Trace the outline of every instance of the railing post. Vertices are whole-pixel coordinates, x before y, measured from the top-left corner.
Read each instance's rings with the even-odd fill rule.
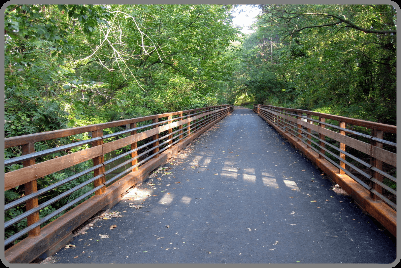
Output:
[[[153,148],[154,146],[153,154],[157,154],[152,158],[156,158],[158,157],[157,153],[159,152],[159,143],[158,138],[159,140],[159,134],[155,134],[153,137],[153,141],[158,140],[154,143]],[[158,118],[155,118],[153,119],[152,120],[153,123],[158,123]],[[157,124],[153,126],[153,129],[158,128],[159,125]]]
[[[168,140],[169,139],[168,145],[169,144],[170,146],[173,142],[173,137],[171,133],[173,132],[173,129],[170,128],[168,131],[169,136]],[[173,116],[171,115],[169,115],[168,118],[169,122],[168,120],[169,123],[167,124],[172,124],[172,121],[169,120],[172,120]]]
[[[302,131],[302,126],[301,124],[297,124],[298,132],[298,138],[301,142],[302,140],[302,135],[301,137]],[[301,112],[297,112],[297,121],[302,119],[302,114]]]
[[[37,192],[37,182],[38,181],[34,180],[25,184],[24,183],[24,187],[25,195],[27,195]],[[35,151],[34,146],[34,142],[23,145],[22,146],[22,154],[24,155],[28,154],[36,152]],[[40,217],[39,216],[39,212],[35,212],[27,217],[27,225],[29,226],[39,221]],[[35,197],[25,202],[27,203],[26,204],[26,211],[28,211],[38,206],[38,199],[39,198]],[[39,226],[29,231],[28,235],[31,237],[38,236],[40,233],[40,226]],[[35,160],[33,159],[30,159],[22,162],[24,167],[30,166],[35,164]]]
[[[307,128],[308,135],[307,136],[308,140],[307,143],[307,147],[311,148],[311,137],[310,132],[311,134],[311,128]],[[307,114],[307,119],[308,117],[307,122],[309,124],[313,124],[313,121],[309,120],[311,119],[311,115],[309,114]]]
[[[280,121],[281,119],[282,130],[285,131],[286,124],[285,117],[284,119],[285,112],[283,108],[280,113],[281,116],[280,119],[281,117]]]
[[[183,128],[181,124],[179,127],[180,132],[179,130],[179,139],[181,140],[183,137],[183,130],[182,130]],[[179,121],[182,121],[183,112],[181,110],[179,113]]]
[[[273,124],[277,125],[277,116],[276,115],[272,113],[272,118]],[[271,111],[276,113],[277,112],[276,109],[272,108]]]
[[[275,115],[272,113],[275,111],[273,107],[269,107],[270,115],[270,119],[273,125],[274,123],[275,125]]]
[[[280,129],[281,127],[281,117],[279,116],[280,112],[280,109],[277,108],[276,111],[276,119],[277,125]]]
[[[206,117],[206,120],[205,125],[209,124],[211,119],[211,115],[209,113]],[[209,106],[206,110],[207,114],[208,113],[212,110],[211,109]]]
[[[344,143],[340,143],[340,150],[345,151],[346,149],[346,147]],[[345,129],[346,127],[346,123],[341,121],[339,127]],[[340,166],[345,169],[346,167],[345,163],[342,161],[340,161]],[[345,160],[345,154],[344,154],[340,152],[340,158]],[[341,130],[340,131],[340,135],[344,135],[345,137],[345,131]],[[340,170],[340,174],[345,174],[345,171],[341,169]]]
[[[377,169],[382,170],[382,161],[379,160],[373,157],[372,162],[372,166],[376,167]],[[383,139],[383,131],[375,129],[373,129],[372,132],[372,136],[381,139]],[[377,181],[382,182],[383,180],[383,175],[375,171],[374,170],[373,175],[373,176]],[[376,183],[374,183],[374,190],[378,192],[380,194],[382,194],[382,186]],[[378,142],[376,141],[372,141],[372,147],[383,148],[383,143]],[[376,195],[372,193],[371,194],[371,197],[375,200],[381,199]]]
[[[132,160],[133,159],[131,163],[132,163],[132,166],[134,166],[138,163],[138,159],[135,158],[138,154],[136,150],[131,153]],[[136,141],[131,144],[131,150],[133,150],[137,148],[137,143]],[[130,126],[131,130],[133,128],[136,128],[136,123],[131,123]],[[137,134],[137,131],[135,130],[131,132],[131,135],[133,135]],[[138,169],[138,167],[135,167],[131,170],[133,171],[137,171]]]
[[[103,155],[93,158],[93,164],[94,166],[105,163],[104,162],[104,155]],[[103,175],[102,177],[94,181],[94,187],[97,187],[105,183],[105,176]],[[104,174],[105,170],[105,166],[103,165],[95,170],[94,171],[94,175],[95,177],[101,174]],[[103,129],[99,129],[92,132],[92,138],[101,137],[103,136]],[[92,147],[98,146],[102,146],[103,144],[103,139],[101,139],[96,141],[92,142]],[[101,188],[95,192],[95,195],[100,195],[104,193],[105,191],[105,187]]]
[[[281,110],[278,108],[276,110],[276,117],[277,125],[281,130],[281,117],[279,115]]]
[[[217,109],[217,107],[213,107],[212,109],[213,115],[212,113],[213,117],[213,122],[216,122],[217,120],[217,113],[215,112]]]
[[[321,148],[320,147],[320,152],[323,154],[325,154],[325,150],[322,148],[325,148],[325,145],[323,141],[321,140],[325,140],[325,136],[323,134],[319,133],[319,138],[321,141],[320,140],[319,144]],[[321,116],[319,116],[319,120],[321,123],[319,123],[319,128],[325,128],[325,125],[323,124],[322,123],[325,123],[325,118]],[[319,154],[319,158],[325,158],[320,154]]]
[[[285,118],[287,111],[283,109],[282,112],[282,117],[283,131],[286,132],[287,130],[286,131],[288,123],[286,117]]]
[[[199,126],[198,125],[198,121],[200,120],[194,120],[192,124],[192,130],[193,132],[197,132]],[[194,112],[195,116],[197,116],[198,109],[195,109]]]
[[[191,124],[189,121],[187,124],[187,137],[190,135],[191,131]],[[187,114],[187,119],[190,119],[191,112],[190,110]]]

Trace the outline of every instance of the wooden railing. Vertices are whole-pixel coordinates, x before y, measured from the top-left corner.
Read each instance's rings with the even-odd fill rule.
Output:
[[[5,149],[19,151],[22,155],[4,160],[6,170],[4,183],[5,191],[17,192],[21,197],[5,204],[5,212],[25,208],[25,213],[7,213],[9,220],[5,222],[5,230],[16,229],[19,223],[26,221],[26,227],[5,238],[5,257],[10,262],[30,262],[41,254],[70,239],[73,230],[99,211],[116,203],[123,192],[166,161],[176,147],[195,138],[212,125],[223,118],[233,110],[232,106],[224,105],[162,114],[93,125],[14,137],[5,139]],[[45,142],[56,147],[38,151],[34,149],[42,147]],[[63,205],[47,213],[49,206],[56,203]],[[46,177],[46,185],[42,189],[43,182]],[[70,188],[65,185],[74,186]]]
[[[253,110],[281,133],[295,143],[303,144],[304,151],[312,151],[316,162],[322,162],[317,159],[324,160],[333,166],[329,167],[342,178],[349,177],[369,192],[370,198],[375,201],[382,201],[396,212],[396,126],[314,112],[303,110],[278,107],[267,105],[255,105]]]

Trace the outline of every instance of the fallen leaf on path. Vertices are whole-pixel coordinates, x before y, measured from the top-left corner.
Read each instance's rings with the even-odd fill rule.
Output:
[[[77,246],[70,244],[69,244],[65,246],[66,249],[70,248],[74,248]]]
[[[133,203],[129,203],[129,207],[133,207],[134,208],[139,209],[145,206],[140,205],[136,205]]]
[[[117,225],[111,225],[110,228],[110,230],[117,228]]]
[[[122,217],[120,214],[120,212],[112,212],[108,213],[104,213],[103,215],[103,219],[107,220],[112,218],[113,217]]]

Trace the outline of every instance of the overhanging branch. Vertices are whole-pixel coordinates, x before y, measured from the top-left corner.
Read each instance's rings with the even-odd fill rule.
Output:
[[[348,27],[367,33],[384,34],[396,34],[397,31],[395,30],[382,30],[366,29],[358,26],[350,21],[345,19],[340,16],[326,13],[303,13],[299,15],[313,15],[331,17],[339,20],[338,21],[336,24],[344,23],[348,25]],[[318,27],[320,26],[316,26],[314,27]]]
[[[342,23],[343,22],[335,22],[337,23],[333,23],[321,25],[316,25],[303,27],[299,29],[293,31],[293,33],[295,32],[299,32],[305,29],[314,28],[328,27],[338,25]]]

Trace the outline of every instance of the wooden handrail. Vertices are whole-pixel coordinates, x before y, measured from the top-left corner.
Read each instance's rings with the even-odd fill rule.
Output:
[[[389,186],[396,185],[396,139],[397,127],[380,123],[309,111],[265,105],[254,105],[254,111],[278,131],[283,136],[299,149],[323,171],[345,190],[365,211],[369,213],[396,237],[396,190]],[[392,133],[387,135],[393,140],[384,140],[385,133]],[[327,123],[329,119],[338,122],[335,124]],[[356,126],[362,130],[351,129]],[[362,132],[369,132],[369,128],[371,133],[367,134]]]
[[[46,176],[63,170],[84,162],[92,160],[93,164],[92,172],[94,172],[92,182],[95,195],[101,197],[107,192],[110,182],[115,180],[106,181],[107,165],[119,157],[112,158],[105,161],[105,155],[123,149],[129,151],[124,153],[128,158],[129,168],[117,175],[117,181],[119,176],[134,172],[141,174],[141,167],[153,159],[160,164],[165,158],[159,160],[157,156],[165,152],[174,146],[193,136],[195,137],[215,123],[223,118],[233,110],[231,105],[222,105],[148,116],[68,129],[33,134],[5,139],[5,148],[22,146],[24,158],[17,161],[24,161],[24,167],[5,173],[4,187],[5,191],[22,185],[26,186],[25,197],[27,211],[17,219],[8,221],[6,226],[12,226],[24,218],[28,217],[28,225],[43,224],[39,218],[38,209],[30,213],[30,209],[38,208],[38,196],[46,193],[47,189],[41,189],[38,193],[36,187],[37,181]],[[38,152],[34,153],[34,143],[50,140],[88,132],[90,133],[91,138],[87,144],[92,145],[74,152],[40,162],[35,162]],[[128,131],[123,131],[124,135],[104,135],[103,130],[108,128],[128,125]],[[30,238],[37,237],[38,241],[46,243],[40,235],[41,227],[37,226],[29,231]],[[7,204],[6,210],[24,203],[17,199]],[[145,121],[152,122],[142,128],[142,132],[137,131],[137,124]],[[25,229],[12,236],[16,239],[26,234]],[[13,241],[8,238],[4,244],[9,245]],[[66,178],[65,182],[77,179],[73,175],[72,179]],[[55,220],[63,222],[63,216]],[[146,150],[138,155],[139,149]],[[47,250],[41,245],[39,250]],[[138,142],[146,143],[139,147]],[[37,243],[30,239],[28,243]],[[27,240],[23,240],[13,247],[14,248],[22,242]],[[145,169],[151,169],[153,164]],[[21,246],[21,251],[27,246]],[[13,254],[11,248],[8,253]],[[148,143],[151,149],[146,148]],[[33,198],[28,198],[31,193]],[[55,196],[54,200],[60,199]],[[46,158],[51,158],[49,154]],[[91,174],[87,172],[81,174]],[[53,245],[45,245],[49,247]]]
[[[96,130],[122,126],[134,123],[137,123],[154,119],[177,115],[181,113],[201,111],[205,110],[207,108],[198,108],[189,110],[153,115],[142,117],[127,119],[104,123],[72,128],[44,132],[25,135],[6,138],[4,140],[4,148],[7,148],[24,145],[25,144],[32,143],[66,137],[74,135],[79,134],[96,131]],[[229,107],[229,105],[223,105],[221,106],[211,106],[214,107]]]
[[[389,133],[396,134],[397,127],[391,125],[327,114],[314,112],[304,110],[270,106],[272,105],[255,105],[254,109],[259,115],[285,135],[293,136],[297,142],[305,144],[305,149],[312,149],[317,155],[317,159],[325,159],[338,168],[338,174],[348,176],[359,183],[370,192],[371,196],[376,200],[381,200],[387,204],[395,210],[397,205],[383,195],[383,189],[386,189],[389,194],[396,194],[396,191],[383,183],[383,176],[396,184],[395,174],[397,153],[396,155],[396,144],[395,140],[388,141],[383,138],[385,133]],[[372,134],[361,133],[351,129],[347,129],[349,125],[371,129]],[[349,148],[354,149],[370,157],[370,161],[351,154]],[[327,124],[327,119],[333,120],[337,121],[337,125]],[[383,163],[385,163],[393,170],[383,170]],[[326,137],[335,141],[336,144],[327,141]],[[330,151],[333,147],[337,152]],[[312,120],[312,116],[319,117]],[[386,144],[387,148],[383,148],[383,144]],[[364,167],[358,167],[359,163]]]
[[[345,123],[353,125],[361,126],[373,129],[375,128],[382,131],[390,133],[397,133],[397,128],[396,126],[379,123],[370,121],[363,120],[334,115],[322,113],[314,112],[306,110],[297,109],[289,108],[278,107],[270,105],[261,105],[258,107],[262,108],[264,107],[269,108],[273,108],[279,110],[283,110],[289,112],[299,113],[303,113],[319,117],[320,116],[321,116],[327,119],[331,119],[333,120],[345,122]]]

